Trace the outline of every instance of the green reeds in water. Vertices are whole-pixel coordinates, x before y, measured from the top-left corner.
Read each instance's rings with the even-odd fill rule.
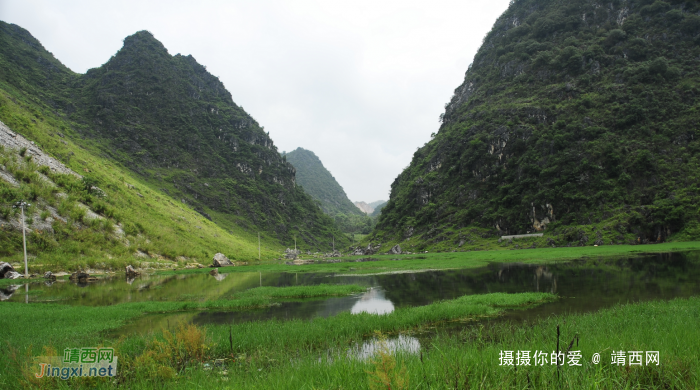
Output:
[[[700,319],[700,298],[694,298],[623,305],[589,314],[573,314],[548,318],[533,324],[517,324],[504,322],[480,323],[468,326],[458,333],[440,332],[424,345],[420,354],[395,353],[395,367],[405,368],[407,381],[412,389],[527,389],[700,389],[700,327],[695,326]],[[225,382],[213,376],[203,377],[198,373],[189,378],[191,383],[200,384],[205,388],[215,388],[224,383],[234,388],[274,388],[279,389],[324,388],[365,389],[377,367],[373,362],[339,357],[319,359],[319,355],[308,352],[288,363],[271,365],[255,360],[255,367],[262,369],[259,373],[248,370],[252,363],[240,365],[233,364]],[[499,356],[502,351],[531,351],[531,356],[537,351],[547,352],[547,362],[544,366],[534,365],[534,359],[527,365],[502,365]],[[644,356],[641,366],[629,364],[629,359],[622,365],[611,364],[612,351],[624,351],[628,357],[631,351],[659,351],[660,364],[647,364]],[[550,356],[557,346],[556,326],[560,327],[562,351],[581,351],[580,367],[569,365],[568,357],[563,365],[551,364]],[[204,386],[205,378],[217,381],[213,386]],[[599,353],[601,358],[598,364],[593,363],[594,353]],[[569,343],[578,336],[578,343]]]

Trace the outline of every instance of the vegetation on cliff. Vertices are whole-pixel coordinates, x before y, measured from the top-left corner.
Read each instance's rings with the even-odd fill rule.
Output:
[[[190,56],[172,55],[148,32],[141,31],[125,39],[123,48],[101,67],[89,70],[86,74],[76,74],[61,64],[27,30],[0,21],[0,88],[2,95],[0,119],[12,129],[36,142],[46,151],[76,171],[91,171],[93,163],[111,167],[92,174],[97,181],[125,184],[124,175],[133,176],[157,197],[177,208],[197,211],[201,216],[214,222],[226,235],[254,239],[258,231],[275,246],[291,245],[295,236],[308,249],[329,249],[333,240],[341,246],[350,241],[336,228],[332,219],[324,214],[313,199],[296,186],[294,168],[282,158],[263,127],[235,103],[221,82]],[[146,226],[154,215],[146,209],[137,221]],[[78,147],[84,157],[77,160]],[[214,248],[203,250],[208,255]]]
[[[286,161],[292,164],[296,170],[296,176],[297,184],[303,187],[304,191],[320,202],[322,209],[329,215],[333,216],[338,214],[355,215],[361,215],[363,214],[348,198],[344,190],[328,170],[324,167],[322,162],[313,152],[300,147],[292,151],[284,154]]]
[[[409,167],[392,184],[391,197],[380,218],[372,240],[398,242],[411,238],[422,246],[445,244],[454,248],[469,235],[484,237],[546,230],[552,245],[582,245],[657,241],[694,238],[700,235],[698,169],[700,146],[698,127],[700,96],[700,3],[689,1],[616,0],[601,3],[593,1],[516,0],[496,22],[441,117],[442,125],[431,141],[417,151]]]
[[[357,233],[364,234],[369,234],[376,223],[376,219],[369,217],[348,199],[343,189],[314,153],[302,148],[298,148],[291,152],[284,154],[286,161],[292,164],[296,169],[297,184],[301,185],[305,192],[309,194],[320,203],[323,210],[335,220],[336,224],[343,232],[351,234]]]

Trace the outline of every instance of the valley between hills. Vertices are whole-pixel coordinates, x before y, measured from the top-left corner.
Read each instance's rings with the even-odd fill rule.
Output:
[[[219,79],[191,55],[173,54],[148,30],[125,36],[122,47],[102,65],[80,74],[70,70],[23,27],[0,20],[0,318],[4,318],[7,342],[0,345],[0,388],[290,388],[396,389],[473,388],[700,388],[700,328],[687,325],[698,322],[700,255],[700,2],[680,0],[514,0],[495,22],[446,106],[429,141],[417,148],[408,166],[393,179],[388,200],[354,202],[318,156],[302,144],[290,152],[280,152],[265,127],[241,107]],[[118,374],[108,378],[48,371],[44,377],[35,372],[46,357],[69,356],[73,349],[109,348],[118,358]],[[638,351],[653,353],[643,366],[633,367]],[[553,353],[551,363],[531,357],[529,351]]]

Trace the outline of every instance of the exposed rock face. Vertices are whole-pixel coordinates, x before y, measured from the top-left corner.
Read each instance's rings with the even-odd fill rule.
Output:
[[[399,244],[396,245],[390,249],[389,253],[392,254],[400,254],[402,253],[401,248]]]
[[[51,273],[53,272],[49,271],[46,271],[43,277],[48,280],[56,280],[56,276]]]
[[[216,267],[231,266],[235,265],[222,253],[218,253],[214,255],[213,260],[213,266]]]
[[[337,250],[332,252],[324,254],[324,257],[340,257],[343,255],[338,251]]]
[[[300,254],[301,256],[301,251],[299,250],[292,250],[288,248],[285,251],[285,259],[292,260],[293,260],[297,259]]]
[[[373,210],[375,209],[365,202],[361,201],[363,202],[354,202],[354,205],[358,208],[363,212],[369,215],[370,214],[371,214],[375,211]]]
[[[70,174],[81,178],[83,177],[66,167],[65,165],[45,153],[31,141],[9,129],[4,123],[0,121],[0,144],[6,148],[19,150],[26,147],[25,155],[31,156],[33,162],[39,166],[48,166],[51,171],[64,174]]]
[[[4,262],[0,262],[0,279],[17,279],[22,277],[22,275],[15,271],[13,267],[8,263]]]
[[[371,243],[369,244],[368,244],[367,248],[364,249],[360,247],[351,247],[349,248],[350,252],[350,255],[372,255],[378,252],[381,247],[381,243],[373,247]]]
[[[365,251],[361,248],[352,248],[352,247],[350,248],[351,252],[350,255],[355,256],[360,255],[364,255],[365,253]]]

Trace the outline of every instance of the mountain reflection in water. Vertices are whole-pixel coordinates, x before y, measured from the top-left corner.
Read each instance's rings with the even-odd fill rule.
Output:
[[[383,291],[379,288],[371,288],[361,296],[360,300],[355,303],[351,310],[352,315],[364,312],[374,314],[386,314],[394,311],[394,305],[390,300],[386,299]]]

